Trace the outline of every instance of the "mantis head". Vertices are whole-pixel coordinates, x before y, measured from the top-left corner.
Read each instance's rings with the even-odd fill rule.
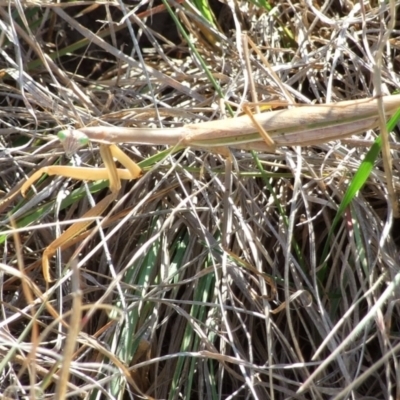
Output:
[[[78,130],[70,129],[59,131],[57,135],[63,146],[67,156],[70,157],[77,152],[78,149],[89,144],[89,139],[86,135]]]

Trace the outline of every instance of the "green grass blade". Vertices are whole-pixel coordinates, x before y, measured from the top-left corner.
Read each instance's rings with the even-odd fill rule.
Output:
[[[336,227],[343,215],[345,211],[352,201],[358,192],[363,186],[367,180],[381,151],[382,143],[381,135],[375,141],[353,178],[345,194],[334,219],[328,235],[320,261],[320,265],[323,265],[318,274],[319,281],[324,282],[327,274],[327,256],[330,249],[330,243]],[[400,119],[400,110],[398,110],[392,117],[387,124],[387,128],[389,132],[393,130],[395,126]]]

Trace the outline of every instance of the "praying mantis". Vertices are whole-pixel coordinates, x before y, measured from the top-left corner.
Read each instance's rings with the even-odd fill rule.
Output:
[[[121,180],[138,179],[144,172],[116,145],[120,143],[165,145],[184,147],[195,147],[217,151],[227,147],[235,149],[274,152],[278,147],[315,145],[361,133],[379,126],[378,110],[378,98],[350,101],[346,101],[328,105],[304,106],[252,115],[246,115],[232,119],[185,125],[181,127],[161,129],[151,128],[130,128],[97,126],[63,130],[58,135],[67,153],[72,153],[90,142],[97,142],[100,146],[100,152],[105,168],[91,168],[60,166],[48,166],[37,171],[22,185],[21,192],[24,197],[30,188],[43,174],[57,175],[80,180],[97,180],[108,179],[110,193],[93,208],[84,215],[85,219],[101,215],[116,198],[121,186]],[[43,274],[46,281],[51,282],[49,261],[58,248],[67,248],[70,241],[86,230],[92,221],[85,220],[74,224],[66,230],[44,250],[42,261]],[[382,97],[386,116],[392,115],[400,106],[400,95]],[[126,169],[115,168],[114,157],[123,165]]]

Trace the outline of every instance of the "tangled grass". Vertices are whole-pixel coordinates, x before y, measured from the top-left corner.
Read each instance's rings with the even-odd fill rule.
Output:
[[[196,1],[124,2],[115,0],[86,2],[0,1],[0,44],[1,231],[0,392],[3,398],[168,399],[183,398],[222,399],[386,399],[399,398],[399,250],[398,222],[393,219],[382,160],[375,163],[367,182],[335,226],[334,221],[348,188],[377,135],[372,131],[352,140],[304,148],[288,148],[273,154],[234,151],[232,161],[218,154],[188,148],[173,155],[158,146],[120,146],[147,171],[140,180],[123,183],[119,198],[107,215],[71,249],[59,252],[52,261],[54,281],[46,285],[41,274],[41,253],[65,227],[99,202],[107,192],[107,182],[85,183],[45,176],[25,200],[18,194],[21,183],[38,167],[69,162],[96,167],[101,163],[96,147],[79,151],[79,159],[65,160],[62,148],[51,133],[67,126],[105,125],[166,127],[236,116],[246,101],[264,103],[327,103],[393,93],[399,86],[398,26],[390,4],[341,2],[244,1],[196,5]],[[395,188],[399,190],[397,145],[392,150]],[[376,63],[381,63],[377,88]],[[257,53],[248,42],[255,42]]]

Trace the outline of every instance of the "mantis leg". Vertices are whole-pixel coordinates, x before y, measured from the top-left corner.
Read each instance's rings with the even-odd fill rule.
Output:
[[[102,145],[100,148],[102,158],[107,168],[70,167],[68,166],[50,166],[44,167],[32,174],[25,183],[21,186],[21,194],[25,197],[26,193],[31,186],[44,174],[51,176],[60,176],[80,180],[88,180],[93,181],[106,179],[110,179],[110,191],[112,187],[119,189],[119,180],[127,180],[136,179],[142,175],[142,169],[115,145]],[[114,157],[124,165],[126,169],[116,169],[112,157]],[[109,172],[114,170],[117,172]]]
[[[24,196],[30,186],[35,182],[45,173],[49,175],[58,175],[74,179],[85,180],[94,180],[109,179],[111,193],[102,200],[93,208],[83,215],[83,219],[88,219],[101,215],[105,210],[116,198],[121,185],[120,184],[121,179],[129,180],[136,179],[142,175],[142,169],[138,166],[115,145],[100,145],[100,152],[106,168],[86,168],[76,167],[54,166],[45,167],[34,173],[21,188],[21,192]],[[60,248],[65,249],[69,247],[69,242],[75,237],[85,230],[93,221],[89,220],[75,223],[66,230],[44,250],[42,264],[43,274],[46,282],[51,282],[49,259]],[[119,160],[127,169],[116,169],[113,157]]]
[[[56,252],[58,248],[66,249],[70,246],[69,242],[75,237],[84,231],[89,225],[93,223],[93,220],[77,221],[67,229],[44,250],[42,258],[42,271],[46,282],[51,282],[52,280],[50,274],[50,265],[49,260]],[[91,209],[82,216],[82,219],[89,219],[94,218],[102,214],[108,206],[110,204],[114,201],[118,193],[116,192],[108,195],[98,203],[95,207]]]
[[[258,122],[249,108],[250,107],[244,106],[244,110],[249,117],[254,126],[256,127],[261,137],[269,148],[275,150],[276,146],[275,142],[274,141],[265,130],[262,125]]]

